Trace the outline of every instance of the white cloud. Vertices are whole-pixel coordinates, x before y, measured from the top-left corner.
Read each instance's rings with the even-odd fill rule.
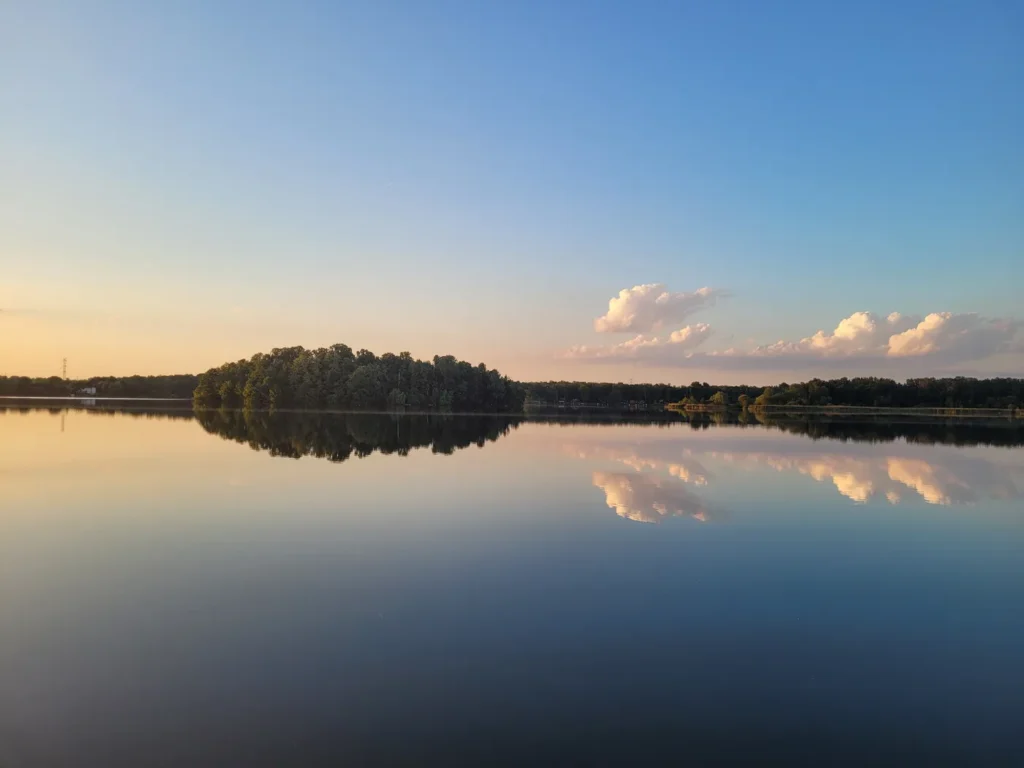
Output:
[[[727,292],[706,287],[692,292],[669,292],[661,282],[626,288],[609,301],[608,312],[593,322],[597,333],[634,333],[631,339],[614,345],[588,345],[571,347],[565,357],[610,362],[629,362],[655,367],[699,366],[722,369],[810,368],[821,365],[846,367],[870,365],[877,369],[906,369],[921,373],[917,363],[926,359],[943,365],[976,361],[1002,354],[1024,353],[1024,323],[1016,320],[985,317],[974,313],[933,312],[923,317],[894,312],[886,316],[860,310],[839,321],[833,331],[820,330],[807,337],[756,346],[751,343],[703,352],[693,351],[713,334],[708,323],[689,324],[664,336],[657,332],[714,303]]]
[[[627,341],[608,346],[578,346],[570,348],[566,353],[566,357],[585,359],[598,359],[641,360],[650,364],[657,364],[662,360],[672,360],[683,356],[704,342],[713,332],[710,325],[703,322],[676,330],[665,338],[638,335]]]
[[[594,321],[594,330],[604,333],[629,332],[644,334],[659,330],[666,324],[678,323],[701,308],[713,305],[719,297],[726,295],[721,291],[705,287],[693,292],[681,292],[673,293],[666,290],[664,284],[654,283],[621,290],[618,296],[610,299],[607,313]]]
[[[917,324],[918,318],[904,316],[895,312],[882,319],[873,313],[861,311],[842,320],[831,334],[820,330],[812,336],[795,341],[780,340],[774,344],[759,346],[747,353],[732,350],[730,354],[748,354],[754,356],[805,356],[827,358],[859,356],[885,356],[889,338],[894,334],[899,334]]]
[[[859,357],[890,358],[929,356],[940,357],[947,361],[981,359],[1010,349],[1020,325],[1014,321],[991,319],[972,313],[957,314],[946,312],[928,314],[924,319],[893,312],[884,319],[870,312],[857,312],[841,321],[832,333],[821,332],[795,342],[780,341],[774,344],[756,347],[748,353],[730,351],[732,356],[747,354],[754,357],[797,358],[806,357],[826,359]]]
[[[669,338],[669,343],[677,345],[684,345],[688,347],[696,346],[703,342],[711,332],[711,326],[705,323],[701,323],[694,325],[685,327],[679,330],[672,332]]]
[[[795,366],[875,364],[887,368],[927,360],[944,364],[978,361],[1000,354],[1024,352],[1024,323],[1010,319],[991,318],[973,313],[935,312],[922,318],[894,313],[884,317],[868,312],[857,312],[840,321],[833,331],[818,330],[815,334],[795,341],[781,340],[772,344],[743,348],[733,347],[705,352],[693,351],[711,336],[713,330],[706,322],[687,326],[665,337],[638,335],[628,341],[613,346],[578,346],[568,350],[567,357],[641,363],[652,366],[703,366],[716,368],[747,369]]]
[[[941,354],[967,359],[975,359],[1011,350],[1021,325],[1018,321],[989,319],[976,314],[956,314],[944,312],[930,314],[914,327],[889,338],[887,354],[891,357],[902,357]]]

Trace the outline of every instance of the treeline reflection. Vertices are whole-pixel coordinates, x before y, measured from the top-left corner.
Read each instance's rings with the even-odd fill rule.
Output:
[[[481,447],[500,438],[519,425],[524,419],[502,415],[482,416],[410,415],[357,413],[271,412],[200,410],[194,416],[207,432],[277,456],[295,458],[310,456],[338,462],[375,453],[406,455],[413,449],[429,447],[433,453],[450,454],[473,445]]]
[[[943,444],[964,447],[981,445],[1024,447],[1024,420],[927,419],[879,417],[793,416],[746,413],[677,414],[673,412],[603,416],[561,414],[535,415],[498,415],[350,413],[307,411],[273,411],[195,410],[189,405],[152,405],[97,401],[90,403],[43,403],[8,399],[0,405],[0,414],[28,413],[43,410],[55,415],[72,412],[154,419],[197,420],[208,432],[284,456],[344,456],[367,447],[387,453],[400,453],[416,447],[435,446],[435,452],[448,453],[469,445],[494,441],[524,422],[552,425],[588,425],[596,427],[639,426],[661,429],[705,430],[721,426],[757,429],[773,429],[818,440],[877,443]]]
[[[86,413],[110,418],[119,417],[127,417],[144,419],[192,421],[195,417],[191,405],[154,408],[153,406],[127,406],[119,404],[104,404],[90,405],[79,402],[68,404],[49,404],[45,405],[20,403],[10,397],[7,402],[0,406],[0,415],[25,415],[43,412],[56,416],[71,413]]]
[[[1024,424],[1021,420],[1001,419],[974,420],[966,419],[933,420],[862,417],[802,417],[772,416],[760,413],[743,413],[738,415],[728,414],[702,414],[685,418],[691,427],[698,430],[724,425],[775,429],[793,434],[804,435],[815,440],[828,440],[885,443],[901,440],[908,443],[953,445],[962,447],[982,445],[1013,447],[1024,447]]]

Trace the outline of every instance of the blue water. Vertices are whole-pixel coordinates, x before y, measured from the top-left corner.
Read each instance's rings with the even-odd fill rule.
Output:
[[[212,766],[588,764],[1024,765],[1024,450],[1014,430],[844,426],[814,440],[799,426],[572,424],[477,418],[177,414],[175,418],[84,412],[0,411],[0,766]]]

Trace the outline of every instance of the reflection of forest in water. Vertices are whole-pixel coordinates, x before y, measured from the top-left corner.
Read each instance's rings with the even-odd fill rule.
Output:
[[[0,415],[24,415],[45,412],[53,416],[58,416],[73,412],[110,417],[126,416],[145,419],[162,420],[179,420],[186,421],[194,419],[194,414],[191,406],[153,408],[152,406],[128,407],[121,405],[99,405],[95,406],[78,403],[71,405],[45,405],[17,403],[0,405]]]
[[[1024,448],[1024,419],[924,419],[912,417],[773,415],[752,412],[683,414],[671,412],[624,414],[576,415],[560,412],[540,416],[382,413],[291,411],[194,410],[190,404],[172,406],[99,402],[95,404],[46,404],[12,401],[0,406],[0,413],[26,413],[43,410],[55,415],[71,411],[110,416],[125,416],[152,419],[197,420],[208,432],[283,456],[347,457],[351,452],[364,456],[366,450],[400,454],[416,447],[434,446],[435,452],[446,453],[472,445],[495,441],[521,423],[610,427],[627,425],[666,429],[705,430],[720,426],[778,430],[819,440],[888,443],[901,440],[907,443],[969,446],[984,445]]]
[[[296,458],[311,456],[341,463],[352,456],[365,457],[376,451],[386,454],[407,455],[412,449],[429,447],[433,453],[449,454],[472,445],[481,447],[502,437],[521,423],[521,418],[499,415],[483,416],[413,415],[361,413],[334,413],[198,410],[194,416],[206,431],[277,456]]]
[[[504,436],[524,422],[545,423],[556,425],[645,425],[653,427],[684,426],[699,430],[708,429],[717,423],[711,419],[684,420],[604,419],[557,417],[537,420],[505,415],[469,415],[289,412],[197,410],[195,416],[207,432],[283,457],[313,456],[342,462],[352,455],[359,457],[376,452],[404,455],[414,448],[429,447],[434,453],[449,454],[472,445],[483,446]],[[828,440],[885,443],[900,440],[913,444],[1024,446],[1024,430],[1012,426],[939,423],[860,422],[837,420],[766,420],[751,420],[744,426],[774,429],[807,436],[815,440]]]
[[[902,440],[908,443],[965,446],[987,445],[1011,447],[1024,447],[1024,421],[1017,419],[923,419],[919,417],[823,416],[801,416],[771,415],[753,412],[746,412],[738,414],[723,414],[719,413],[687,415],[683,417],[694,430],[726,425],[775,429],[816,439],[880,443]]]

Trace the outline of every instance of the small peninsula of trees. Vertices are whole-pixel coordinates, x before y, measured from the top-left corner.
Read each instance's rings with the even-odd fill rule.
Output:
[[[401,408],[463,412],[516,412],[522,409],[523,391],[520,385],[483,364],[473,365],[450,356],[435,356],[432,362],[416,360],[408,353],[376,355],[366,349],[355,352],[347,345],[335,344],[330,347],[308,350],[301,347],[280,348],[212,369],[201,375],[193,395],[195,404],[204,407],[244,408],[251,410],[278,409],[332,409],[377,410]]]

